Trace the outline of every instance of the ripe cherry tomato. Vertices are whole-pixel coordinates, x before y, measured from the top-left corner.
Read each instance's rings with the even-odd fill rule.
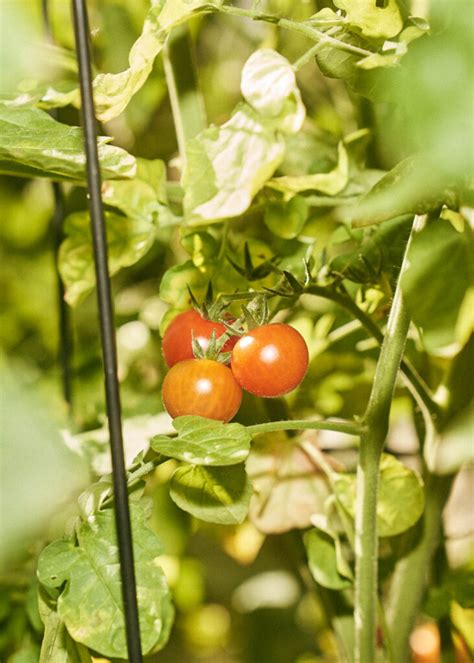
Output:
[[[242,390],[236,381],[230,368],[216,361],[205,359],[192,359],[175,364],[166,375],[162,388],[162,397],[165,408],[173,418],[182,415],[196,415],[227,422],[234,417],[240,406],[242,398]]]
[[[287,324],[274,323],[261,326],[251,331],[239,339],[232,352],[231,368],[237,381],[242,388],[255,395],[262,397],[275,397],[283,395],[297,387],[303,379],[307,370],[309,358],[306,344],[300,333]]]
[[[163,338],[162,347],[165,360],[168,367],[171,367],[178,362],[193,358],[192,339],[193,333],[200,346],[205,350],[207,349],[212,333],[215,329],[217,339],[226,331],[224,324],[205,319],[195,310],[189,310],[180,314],[170,323],[165,332]],[[230,352],[238,339],[235,337],[229,339],[225,344],[223,348],[223,352]]]

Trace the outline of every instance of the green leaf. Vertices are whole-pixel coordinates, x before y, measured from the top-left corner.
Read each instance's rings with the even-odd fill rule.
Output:
[[[186,161],[182,180],[185,191],[184,208],[188,222],[192,225],[218,221],[240,215],[248,209],[254,196],[272,175],[283,160],[285,151],[285,141],[283,133],[294,134],[300,129],[305,116],[305,111],[291,66],[285,58],[270,49],[262,49],[253,54],[244,65],[241,86],[243,96],[248,102],[239,105],[228,122],[219,127],[210,127],[188,142],[186,150]]]
[[[13,108],[0,102],[0,172],[13,175],[49,177],[56,180],[72,180],[81,181],[85,179],[85,160],[83,132],[80,128],[68,126],[57,122],[44,111],[31,108]],[[103,179],[133,177],[136,171],[136,162],[133,156],[118,147],[106,145],[112,139],[102,136],[98,140],[99,157]]]
[[[226,424],[217,421],[195,416],[183,416],[173,419],[173,425],[178,433],[178,437],[171,438],[165,435],[155,436],[152,441],[152,447],[156,452],[168,457],[179,459],[193,464],[209,466],[221,466],[234,465],[240,463],[246,459],[250,448],[251,437],[246,431],[245,427],[237,423]]]
[[[444,204],[456,206],[457,198],[456,189],[451,179],[435,164],[425,155],[419,154],[403,160],[377,182],[373,188],[357,202],[356,207],[348,208],[347,215],[355,227],[359,227],[378,223],[407,214],[423,214],[439,208]]]
[[[247,210],[254,196],[271,176],[283,159],[285,148],[283,137],[276,134],[274,130],[274,121],[262,117],[246,104],[241,104],[229,121],[220,127],[210,127],[188,142],[186,150],[186,164],[183,174],[182,183],[185,190],[184,203],[184,210],[189,223],[193,225],[218,221],[237,216]]]
[[[403,49],[397,49],[397,51],[383,54],[379,53],[374,53],[371,55],[358,61],[356,66],[363,70],[370,70],[382,67],[392,67],[398,64],[401,57],[404,53]]]
[[[286,203],[280,203],[276,202],[267,204],[264,215],[264,221],[266,225],[273,234],[284,239],[291,239],[297,237],[302,229],[308,217],[309,207],[304,198],[300,196],[296,196]]]
[[[181,264],[176,265],[167,270],[163,276],[160,285],[160,298],[177,309],[185,310],[192,306],[188,288],[190,288],[198,301],[203,300],[210,280],[213,273],[213,264],[206,264],[198,269],[191,259]]]
[[[69,216],[65,221],[64,230],[66,238],[61,245],[59,253],[59,269],[66,288],[66,301],[72,306],[77,305],[95,285],[95,274],[89,216],[87,212],[77,212]],[[105,217],[108,246],[109,271],[112,276],[123,268],[135,264],[151,247],[155,237],[155,227],[149,220],[120,216],[106,211]]]
[[[173,500],[180,508],[203,521],[226,525],[237,524],[243,522],[247,514],[253,487],[248,479],[243,464],[232,467],[219,468],[187,465],[178,468],[172,476],[170,484],[170,495]]]
[[[350,24],[360,30],[364,36],[377,39],[390,38],[396,36],[402,29],[403,23],[399,8],[396,0],[388,0],[383,7],[377,6],[376,0],[334,0],[335,6],[345,11],[347,20]]]
[[[181,238],[181,244],[184,249],[190,256],[194,265],[199,268],[203,266],[218,254],[218,246],[216,240],[210,233],[204,232],[192,232],[185,235]]]
[[[330,261],[329,267],[332,272],[356,283],[367,284],[383,284],[383,276],[387,277],[394,282],[398,274],[402,261],[413,222],[412,217],[402,217],[387,222],[376,228],[367,229],[359,243],[350,243],[353,248],[350,252],[338,255]],[[358,234],[357,230],[354,235]]]
[[[424,504],[423,482],[417,473],[407,468],[394,457],[385,453],[382,457],[380,469],[380,490],[377,505],[377,516],[378,536],[383,537],[394,536],[408,529],[417,522],[423,512]],[[351,516],[355,518],[355,506],[356,478],[354,474],[334,474],[334,482],[336,497]]]
[[[279,129],[291,133],[297,133],[302,125],[306,113],[297,84],[294,70],[288,60],[277,52],[271,49],[259,49],[250,56],[243,68],[241,86],[242,93],[247,102],[261,115],[270,118],[280,118]]]
[[[38,579],[47,591],[60,592],[57,601],[57,614],[73,639],[109,658],[127,658],[127,651],[121,589],[120,569],[113,510],[105,510],[77,526],[77,545],[70,539],[56,540],[43,551],[38,561]],[[132,503],[131,508],[137,590],[140,618],[140,632],[144,654],[161,649],[167,641],[173,618],[173,610],[164,574],[156,560],[163,551],[159,539],[146,525],[143,507]]]
[[[146,18],[141,35],[132,46],[129,56],[129,67],[124,71],[117,73],[99,74],[93,82],[94,96],[98,118],[103,121],[108,121],[118,115],[125,109],[133,95],[141,88],[152,71],[154,60],[162,49],[171,30],[194,15],[215,10],[221,4],[221,0],[167,0],[163,1],[154,0]]]
[[[428,437],[424,450],[425,461],[431,473],[442,475],[456,473],[463,467],[474,464],[474,446],[473,442],[474,420],[474,400],[469,405],[454,417],[441,432],[437,432],[432,439]]]
[[[316,191],[324,193],[328,195],[335,195],[344,189],[348,183],[349,173],[349,164],[347,152],[342,141],[338,147],[338,164],[334,169],[327,173],[320,173],[298,176],[284,176],[275,178],[267,182],[266,186],[275,190],[280,191],[287,197],[305,191]]]
[[[42,109],[49,109],[63,107],[68,105],[72,105],[76,107],[80,107],[80,91],[76,80],[60,80],[53,83],[38,83],[34,88],[30,89],[26,92],[21,92],[14,99],[4,102],[12,108],[28,106],[36,106]]]
[[[275,433],[259,436],[254,442],[246,464],[248,473],[254,487],[254,493],[250,506],[250,518],[259,530],[268,534],[285,532],[295,528],[303,529],[311,525],[311,519],[314,514],[324,512],[324,503],[329,494],[327,480],[320,467],[313,462],[300,446],[298,437],[289,438],[285,433]],[[310,443],[317,447],[317,443],[311,438]]]
[[[164,212],[164,207],[167,203],[166,186],[166,166],[162,160],[149,160],[138,158],[136,173],[132,179],[124,181],[118,180],[109,181],[104,183],[102,189],[103,202],[122,211],[126,216],[152,223],[156,222]]]
[[[49,600],[45,595],[44,591],[40,591],[38,598],[41,617],[44,624],[44,634],[42,642],[39,663],[92,663],[92,658],[85,646],[73,640],[69,634],[64,623],[61,619]]]
[[[402,278],[402,287],[406,306],[415,324],[421,328],[423,341],[428,351],[434,353],[441,352],[445,354],[450,345],[453,352],[460,350],[456,327],[459,313],[468,288],[474,283],[473,273],[474,255],[473,233],[467,223],[463,232],[458,232],[450,222],[440,219],[436,219],[425,226],[414,238],[408,254],[409,266]]]
[[[304,542],[308,558],[309,569],[315,581],[321,585],[330,589],[337,590],[346,589],[352,585],[351,578],[341,573],[338,567],[337,540],[327,532],[315,527],[304,535]]]
[[[320,42],[321,46],[316,53],[316,62],[322,73],[327,77],[346,80],[350,80],[357,74],[356,65],[364,56],[353,53],[328,43]],[[343,42],[361,48],[367,48],[367,42],[359,36],[347,31],[338,34],[338,39]]]

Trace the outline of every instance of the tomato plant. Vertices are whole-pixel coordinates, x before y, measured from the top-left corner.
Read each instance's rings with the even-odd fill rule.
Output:
[[[123,417],[124,473],[129,497],[141,644],[147,662],[409,663],[427,651],[441,663],[470,660],[474,656],[470,492],[472,479],[473,271],[472,8],[466,0],[333,0],[234,2],[230,0],[89,1],[99,155]],[[4,379],[1,501],[4,505],[0,554],[0,658],[7,663],[85,663],[128,660],[116,525],[96,304],[96,276],[90,222],[77,61],[68,3],[51,1],[24,8],[22,3],[6,3],[0,87],[0,156],[3,251],[0,278],[4,299],[0,329]],[[49,9],[46,36],[39,5]],[[64,395],[59,394],[58,344]]]

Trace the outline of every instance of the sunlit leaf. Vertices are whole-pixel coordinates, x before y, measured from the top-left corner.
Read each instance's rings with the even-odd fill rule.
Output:
[[[189,223],[194,224],[207,223],[237,216],[247,210],[254,196],[272,175],[283,159],[285,147],[284,139],[276,134],[273,127],[273,122],[262,117],[246,104],[241,104],[229,121],[220,127],[212,127],[205,130],[187,143],[186,154],[186,166],[183,173],[183,186],[185,190],[184,207]]]
[[[86,212],[78,212],[67,217],[64,227],[66,238],[61,245],[59,255],[59,267],[61,275],[66,287],[66,301],[72,306],[77,305],[86,294],[95,286],[95,274],[89,216]],[[136,263],[150,248],[155,238],[155,226],[147,220],[122,216],[106,212],[105,217],[109,254],[109,271],[112,276],[122,268]]]
[[[181,264],[175,265],[166,271],[161,281],[160,288],[160,298],[164,301],[172,305],[177,309],[184,310],[191,307],[192,303],[188,288],[190,288],[198,301],[203,300],[210,280],[213,274],[213,265],[204,265],[201,269],[197,267],[191,259]]]
[[[364,36],[371,38],[390,38],[396,36],[402,29],[403,23],[399,8],[396,0],[388,0],[381,8],[378,4],[376,0],[334,0],[334,4],[339,8],[345,11],[348,22],[353,26],[359,29]]]
[[[44,592],[40,592],[38,599],[41,618],[44,624],[44,634],[42,642],[39,663],[92,663],[92,659],[86,647],[72,639],[67,630],[65,624],[61,619]]]
[[[217,466],[234,465],[242,462],[247,457],[250,447],[251,437],[246,431],[245,427],[237,423],[226,424],[216,421],[194,416],[183,416],[173,419],[173,425],[179,436],[172,438],[164,435],[154,436],[151,447],[157,452],[169,457],[189,462],[193,464],[209,466]]]
[[[327,173],[320,173],[298,176],[284,176],[275,178],[269,181],[266,186],[275,190],[280,191],[286,196],[290,197],[295,194],[306,191],[316,191],[330,195],[335,195],[344,189],[348,182],[349,172],[349,163],[346,150],[343,143],[340,143],[338,150],[338,164],[334,169]]]
[[[129,56],[129,68],[119,73],[99,74],[94,81],[94,96],[98,117],[103,121],[108,121],[121,113],[125,108],[134,94],[141,88],[151,73],[154,61],[164,45],[169,32],[175,27],[195,14],[214,10],[218,6],[222,4],[221,0],[167,0],[163,1],[154,0],[148,14],[143,27],[142,33],[132,47]]]
[[[263,49],[250,56],[243,69],[241,87],[242,93],[247,102],[239,105],[228,122],[219,127],[210,127],[186,144],[186,164],[183,174],[183,186],[185,190],[184,208],[189,223],[194,224],[217,221],[237,216],[247,210],[254,196],[272,175],[283,159],[285,151],[284,133],[295,133],[300,129],[305,116],[305,111],[291,66],[285,58],[270,49]]]
[[[295,133],[301,128],[306,113],[296,81],[295,73],[289,61],[276,51],[269,49],[259,49],[250,56],[243,68],[241,86],[242,93],[247,102],[260,114],[272,118],[281,118],[279,129],[291,133]]]
[[[195,465],[184,465],[177,469],[172,477],[170,485],[170,494],[172,499],[180,508],[201,520],[214,523],[228,525],[241,523],[246,517],[252,492],[252,486],[248,479],[243,465],[237,465],[233,467],[207,467]]]
[[[106,510],[81,523],[77,529],[77,544],[71,539],[54,540],[41,554],[38,564],[39,581],[48,592],[58,593],[57,610],[59,619],[64,623],[70,636],[75,640],[110,658],[127,658],[127,651],[121,587],[120,569],[113,510]],[[157,562],[162,546],[157,536],[146,526],[144,512],[140,505],[132,504],[131,509],[138,602],[140,614],[140,632],[144,654],[165,646],[173,619],[173,610],[164,574]]]
[[[85,180],[85,158],[83,133],[81,129],[59,123],[43,111],[31,108],[13,108],[0,102],[0,172],[15,175],[49,177],[56,180]],[[123,149],[106,144],[112,139],[101,136],[98,141],[99,157],[103,179],[133,177],[136,171],[136,159]]]
[[[127,216],[133,219],[140,219],[144,221],[153,222],[157,221],[164,212],[164,207],[167,203],[166,188],[166,168],[164,162],[160,160],[147,160],[138,158],[136,174],[129,180],[112,180],[105,182],[102,187],[102,194],[104,203],[121,211]]]
[[[417,522],[423,512],[424,506],[424,500],[423,483],[419,475],[402,464],[394,456],[383,454],[380,469],[380,485],[377,506],[377,515],[378,535],[382,537],[394,536],[408,529]],[[355,514],[356,478],[354,474],[340,474],[334,475],[334,485],[337,498],[353,518]]]

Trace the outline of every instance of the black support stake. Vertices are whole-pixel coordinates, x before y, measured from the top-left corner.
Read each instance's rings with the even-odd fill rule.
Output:
[[[106,400],[112,460],[115,516],[119,551],[128,653],[130,663],[142,663],[135,574],[134,569],[132,539],[122,435],[120,396],[117,374],[117,362],[116,345],[107,257],[107,248],[103,208],[101,196],[101,180],[97,144],[97,128],[94,107],[92,87],[88,16],[85,0],[72,0],[75,37],[79,69],[83,122],[87,163],[87,178],[96,276],[102,350],[104,369]]]

